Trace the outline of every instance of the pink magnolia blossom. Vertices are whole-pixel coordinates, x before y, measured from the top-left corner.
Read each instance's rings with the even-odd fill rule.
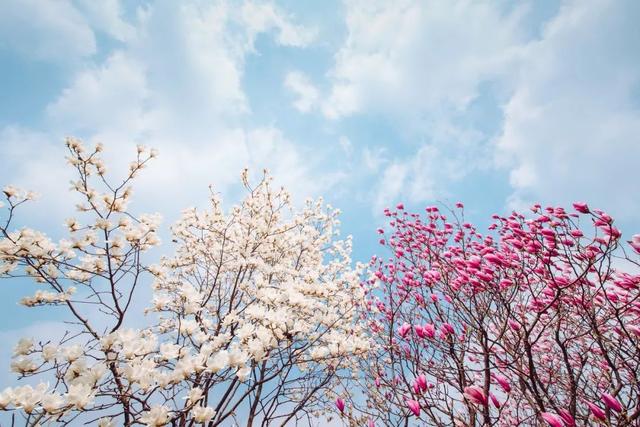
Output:
[[[435,336],[435,329],[434,325],[430,324],[426,324],[422,326],[415,326],[414,329],[416,333],[417,336],[421,338],[434,338]]]
[[[564,425],[563,418],[555,414],[547,412],[541,412],[541,417],[547,422],[549,426],[554,427],[564,427]]]
[[[441,330],[444,336],[445,335],[449,334],[453,334],[455,333],[455,329],[454,328],[451,324],[447,323],[443,323],[441,326]]]
[[[402,326],[399,327],[398,332],[399,333],[401,337],[405,338],[408,333],[411,329],[411,325],[405,322]]]
[[[487,397],[482,388],[475,386],[469,386],[464,388],[464,396],[471,402],[480,405],[487,405]]]
[[[501,407],[501,403],[498,399],[493,393],[489,393],[489,396],[494,406],[499,409]]]
[[[406,402],[407,406],[412,412],[416,417],[419,417],[421,408],[420,404],[417,400],[407,399]]]
[[[507,394],[511,391],[511,387],[509,382],[507,378],[502,375],[498,374],[493,374],[493,377],[495,380]]]
[[[417,377],[416,376],[415,382],[417,386],[419,391],[423,392],[426,391],[427,387],[427,380],[425,375],[423,374],[422,374]]]
[[[559,409],[559,414],[566,426],[571,427],[575,427],[576,423],[574,418],[571,414],[570,412],[565,409]]]
[[[574,202],[573,205],[574,209],[579,212],[584,214],[588,214],[590,212],[589,208],[587,204],[583,202]]]
[[[586,404],[589,408],[594,417],[600,420],[604,420],[606,419],[606,415],[604,411],[599,407],[596,405],[592,403],[587,401]]]
[[[607,393],[603,393],[602,396],[602,400],[608,408],[612,410],[617,412],[621,412],[623,408],[619,401],[613,396],[611,394]]]
[[[640,234],[637,234],[633,236],[631,241],[629,243],[636,252],[640,254]]]
[[[345,402],[342,398],[338,397],[335,401],[335,404],[338,410],[342,413],[344,413],[345,407]]]

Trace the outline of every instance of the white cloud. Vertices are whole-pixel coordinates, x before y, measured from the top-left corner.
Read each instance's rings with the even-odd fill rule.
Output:
[[[449,196],[448,189],[451,184],[460,180],[476,168],[475,164],[480,160],[474,157],[483,155],[481,147],[471,148],[473,144],[470,140],[467,146],[470,149],[456,150],[445,144],[424,144],[412,155],[395,159],[384,166],[382,176],[378,184],[374,200],[374,213],[380,214],[382,209],[398,202],[421,203],[441,200]]]
[[[58,62],[67,62],[92,55],[96,50],[96,42],[93,31],[80,11],[69,0],[49,1],[27,0],[3,0],[0,4],[0,44],[6,48],[13,49],[29,57],[42,60],[50,60]]]
[[[393,203],[398,201],[401,194],[405,189],[408,173],[411,168],[408,164],[396,162],[385,168],[381,179],[377,189],[373,211],[374,214],[380,214],[385,207],[390,207]]]
[[[12,184],[26,190],[31,190],[39,193],[36,201],[24,205],[18,218],[26,216],[37,225],[43,227],[49,227],[61,225],[63,219],[73,213],[73,203],[69,203],[68,190],[69,182],[73,177],[72,171],[66,164],[65,156],[66,152],[63,143],[54,144],[50,134],[13,126],[0,129],[0,140],[2,144],[2,167],[0,168],[1,186]]]
[[[632,99],[640,84],[640,56],[637,42],[640,38],[637,22],[640,17],[640,6],[636,1],[569,1],[546,27],[540,40],[530,45],[524,53],[521,71],[514,94],[505,107],[505,120],[502,133],[497,141],[498,162],[511,169],[510,182],[514,190],[509,202],[516,207],[538,200],[549,203],[565,203],[583,199],[623,217],[634,218],[640,213],[637,192],[637,180],[633,176],[640,158],[640,112],[637,99]]]
[[[308,112],[315,108],[319,99],[319,91],[311,82],[305,74],[298,71],[293,71],[286,74],[284,86],[296,96],[296,98],[293,104],[296,109],[301,112]]]
[[[277,30],[277,35],[276,39],[279,44],[285,46],[302,47],[306,46],[316,38],[317,34],[317,30],[313,28],[307,28],[303,26],[294,24],[291,18],[287,16],[272,3],[259,3],[251,1],[243,3],[241,12],[242,20],[252,36],[252,41],[255,34]]]
[[[364,0],[351,0],[346,3],[347,38],[335,57],[335,64],[330,74],[332,85],[331,93],[324,106],[324,113],[331,118],[339,118],[361,112],[380,112],[398,118],[419,118],[426,113],[450,109],[462,110],[476,97],[479,84],[505,74],[516,56],[521,37],[518,27],[520,16],[520,9],[508,13],[502,12],[498,4],[475,2],[464,0],[446,2],[434,1],[408,1],[391,2]]]
[[[383,170],[375,187],[374,210],[379,211],[387,201],[403,199],[408,202],[422,202],[445,195],[450,184],[490,164],[486,137],[464,118],[471,103],[478,98],[482,84],[491,82],[500,91],[510,87],[510,75],[515,71],[527,36],[521,27],[525,17],[526,8],[510,8],[499,2],[492,3],[457,0],[448,2],[403,0],[398,2],[351,0],[346,2],[347,37],[335,56],[335,62],[328,75],[332,86],[321,106],[325,117],[337,119],[358,115],[384,118],[396,127],[402,138],[415,141],[383,158],[382,153],[365,150],[362,157],[369,170]]]
[[[371,148],[365,145],[362,152],[362,161],[364,165],[369,172],[374,172],[378,171],[383,164],[388,162],[387,155],[385,147],[375,147]]]
[[[100,66],[90,66],[77,74],[69,85],[53,103],[48,106],[46,110],[49,118],[55,127],[63,129],[67,132],[91,131],[102,128],[106,125],[112,128],[134,130],[144,125],[142,118],[144,114],[143,107],[150,94],[147,85],[144,67],[131,58],[126,56],[121,51],[112,55]]]
[[[246,143],[248,154],[248,160],[246,164],[255,174],[260,173],[262,168],[267,168],[275,179],[276,183],[283,185],[291,192],[295,200],[300,200],[307,196],[320,195],[324,190],[333,186],[342,179],[342,175],[336,172],[332,173],[325,167],[321,170],[317,170],[319,163],[313,159],[313,151],[296,145],[285,138],[281,131],[273,127],[267,127],[250,130],[246,135]]]
[[[397,153],[391,157],[386,150],[379,149],[375,151],[367,149],[363,151],[363,162],[371,171],[382,170],[382,175],[377,185],[377,191],[374,198],[374,211],[379,214],[386,205],[400,201],[412,203],[419,203],[441,201],[451,196],[450,189],[452,184],[459,182],[475,172],[487,170],[493,166],[493,162],[491,146],[483,142],[484,136],[481,132],[450,125],[446,121],[430,123],[430,141],[421,145],[415,151],[409,150],[408,154]]]
[[[170,222],[184,206],[206,200],[210,183],[226,195],[238,183],[240,171],[247,166],[258,171],[268,168],[301,197],[318,194],[326,186],[334,185],[338,175],[324,174],[318,178],[314,169],[321,156],[301,155],[302,148],[292,143],[274,126],[245,126],[250,109],[242,85],[245,59],[254,51],[253,42],[260,32],[271,32],[283,43],[299,45],[302,39],[295,39],[291,32],[306,34],[304,28],[294,25],[274,7],[266,7],[268,22],[244,26],[246,9],[232,8],[225,1],[206,4],[160,2],[139,10],[134,25],[135,37],[122,37],[123,42],[100,63],[87,63],[78,69],[67,87],[46,108],[47,129],[39,133],[22,129],[23,134],[38,140],[48,150],[40,150],[31,143],[27,165],[15,172],[29,187],[50,194],[47,204],[58,204],[54,212],[62,212],[69,203],[66,178],[59,182],[51,177],[42,185],[43,172],[51,162],[62,161],[62,137],[71,133],[92,142],[102,142],[106,145],[105,157],[113,175],[124,172],[138,142],[158,148],[161,156],[139,178],[133,207],[137,210],[165,211]],[[11,146],[19,143],[20,135],[8,128],[3,142]],[[104,21],[113,23],[114,17],[121,15],[111,6]],[[62,184],[63,191],[54,191],[47,183]],[[15,155],[18,162],[25,156]],[[91,13],[103,13],[99,8]]]
[[[341,148],[345,155],[349,156],[352,154],[353,150],[353,145],[350,139],[343,135],[339,137],[338,142]]]
[[[117,40],[124,42],[133,38],[136,34],[135,28],[131,24],[126,21],[120,0],[103,0],[99,1],[89,0],[75,0],[78,7],[86,17],[92,28],[105,33]]]

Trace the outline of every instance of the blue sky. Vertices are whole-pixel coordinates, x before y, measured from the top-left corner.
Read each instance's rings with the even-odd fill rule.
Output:
[[[168,226],[184,207],[204,204],[211,183],[231,202],[238,200],[239,171],[247,165],[256,175],[265,167],[299,199],[321,195],[343,211],[343,234],[353,234],[356,260],[364,260],[377,251],[375,229],[382,223],[381,210],[400,201],[415,211],[437,201],[464,201],[470,218],[482,224],[493,212],[504,213],[536,202],[565,205],[580,199],[614,214],[627,236],[639,231],[640,198],[637,175],[640,151],[640,3],[632,0],[530,1],[383,1],[369,0],[308,2],[162,1],[154,2],[1,0],[0,7],[0,181],[40,192],[41,199],[23,212],[22,222],[60,238],[62,219],[73,214],[62,140],[70,134],[91,142],[103,142],[113,171],[125,166],[137,143],[158,148],[161,155],[138,182],[134,209],[162,213]],[[33,292],[32,284],[1,282],[0,338],[5,342],[57,318],[52,314],[35,313],[14,304],[21,295]]]

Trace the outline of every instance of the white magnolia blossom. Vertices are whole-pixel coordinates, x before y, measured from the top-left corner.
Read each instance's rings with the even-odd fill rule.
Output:
[[[166,425],[170,418],[168,410],[166,406],[153,406],[150,410],[143,413],[140,419],[140,422],[150,427],[162,426]]]
[[[115,422],[111,419],[106,417],[99,419],[97,425],[99,427],[116,427],[116,426]]]
[[[215,414],[215,410],[213,408],[209,407],[195,406],[192,410],[191,414],[194,420],[199,423],[207,423],[212,419]]]
[[[292,206],[289,195],[282,189],[274,191],[267,175],[253,187],[244,171],[242,178],[248,196],[238,205],[224,212],[221,200],[213,193],[208,210],[186,209],[172,230],[176,254],[162,257],[156,265],[146,265],[147,251],[159,244],[160,215],[135,215],[127,210],[133,192],[129,183],[156,153],[139,146],[126,178],[119,182],[108,181],[100,144],[89,151],[76,139],[68,139],[69,163],[78,173],[70,188],[81,196],[78,218],[68,218],[64,225],[70,235],[55,242],[41,232],[27,228],[9,229],[17,207],[34,196],[9,185],[3,189],[8,215],[5,222],[0,216],[0,275],[7,277],[28,276],[41,285],[34,294],[20,301],[27,307],[57,305],[68,309],[70,329],[59,337],[24,338],[15,346],[11,369],[22,377],[40,376],[42,383],[3,390],[0,394],[0,410],[23,412],[28,425],[54,423],[111,425],[187,425],[192,422],[210,425],[227,425],[254,418],[280,424],[322,414],[332,396],[330,390],[353,375],[354,359],[368,350],[369,340],[356,313],[365,296],[360,282],[362,267],[352,268],[350,239],[338,240],[339,212],[319,201],[308,200],[299,211]],[[152,284],[153,295],[146,311],[149,326],[135,329],[127,325],[133,298],[143,279]]]
[[[88,405],[93,402],[95,396],[95,392],[92,387],[88,385],[83,383],[69,385],[69,391],[65,395],[66,403],[71,406],[77,409],[84,409]]]
[[[33,339],[29,338],[21,338],[18,343],[14,348],[14,356],[27,355],[32,350],[34,346],[34,342]]]

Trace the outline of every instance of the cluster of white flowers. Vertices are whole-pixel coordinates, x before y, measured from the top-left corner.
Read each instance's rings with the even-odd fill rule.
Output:
[[[72,286],[61,292],[53,292],[41,290],[36,291],[34,295],[29,297],[25,297],[20,300],[20,304],[31,307],[38,305],[53,304],[59,304],[68,301],[75,292],[76,288]]]
[[[219,199],[212,195],[210,211],[186,210],[172,230],[177,245],[176,254],[149,268],[142,264],[141,253],[159,244],[159,215],[132,215],[125,211],[133,191],[127,184],[155,153],[139,146],[127,178],[119,185],[108,185],[100,146],[89,152],[77,140],[68,139],[69,161],[80,176],[71,187],[85,199],[78,207],[83,218],[69,218],[65,224],[70,236],[55,243],[42,233],[26,228],[14,232],[0,227],[0,276],[26,275],[49,287],[21,300],[25,306],[66,305],[78,330],[67,333],[58,343],[21,340],[15,348],[11,369],[24,377],[52,371],[57,379],[52,391],[47,384],[7,389],[0,394],[0,409],[38,413],[42,422],[71,420],[78,413],[119,407],[120,419],[100,418],[98,425],[106,427],[122,423],[161,426],[177,420],[219,424],[236,416],[236,409],[248,401],[264,400],[250,409],[250,416],[274,417],[291,410],[291,402],[306,402],[304,411],[319,413],[324,391],[356,369],[355,358],[368,350],[369,340],[356,315],[365,297],[360,282],[362,267],[351,268],[351,239],[338,240],[338,212],[319,201],[307,201],[302,210],[295,211],[285,190],[272,191],[268,175],[254,188],[244,173],[243,182],[249,194],[241,204],[224,213]],[[142,274],[153,275],[153,298],[147,311],[158,321],[150,328],[127,329],[124,319]],[[4,189],[11,213],[27,196],[11,186]],[[106,192],[93,187],[92,181],[105,183]],[[264,389],[278,389],[278,393],[260,396]]]
[[[174,376],[185,359],[204,366],[192,366],[183,380],[192,380],[203,370],[205,376],[214,374],[217,382],[231,381],[234,376],[241,381],[262,382],[266,372],[275,372],[290,364],[300,371],[322,374],[352,367],[353,356],[367,352],[369,341],[356,319],[356,307],[363,299],[359,270],[351,269],[351,240],[336,241],[338,212],[324,206],[322,200],[308,201],[301,212],[295,212],[285,191],[272,192],[269,177],[252,188],[243,177],[250,195],[225,216],[219,198],[212,197],[210,211],[188,209],[173,228],[174,238],[179,244],[174,258],[164,258],[155,271],[154,296],[150,310],[160,313],[158,334],[169,334],[182,350],[180,362],[165,364]],[[177,348],[164,348],[162,359],[167,360],[178,355]],[[259,365],[263,367],[261,373],[253,370]],[[293,392],[287,398],[294,400]]]
[[[28,385],[12,388],[6,388],[0,394],[0,409],[4,410],[15,409],[20,409],[29,414],[36,412],[43,414],[59,415],[72,410],[83,410],[93,403],[95,398],[95,390],[90,386],[86,384],[73,384],[68,387],[68,392],[62,395],[53,391],[49,391],[49,384],[41,383],[34,387]]]

